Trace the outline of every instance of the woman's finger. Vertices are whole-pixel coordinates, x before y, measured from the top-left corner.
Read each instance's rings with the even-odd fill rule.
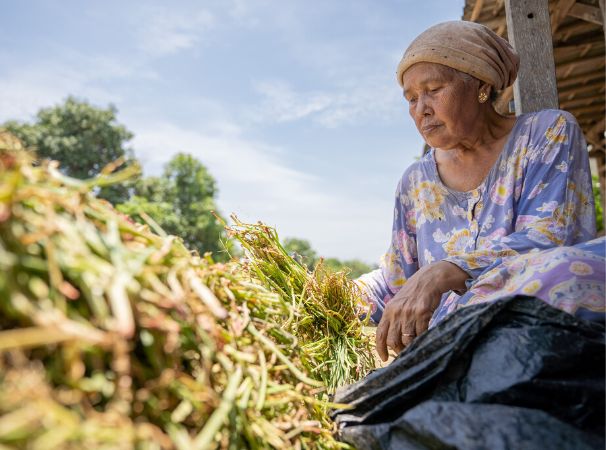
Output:
[[[431,317],[431,314],[421,314],[417,319],[415,323],[415,332],[417,336],[418,336],[425,332],[428,328]]]
[[[380,321],[377,329],[376,336],[376,350],[380,357],[382,361],[386,361],[388,359],[387,338],[389,327],[389,319],[385,314]]]
[[[422,302],[415,313],[415,332],[417,336],[425,332],[428,328],[434,309],[430,306],[435,302]]]
[[[409,319],[408,323],[403,327],[401,333],[401,337],[400,337],[403,347],[406,347],[413,341],[417,334],[415,330],[415,321]]]
[[[390,323],[390,327],[388,331],[387,342],[387,346],[393,349],[398,355],[404,347],[402,341],[402,331],[401,322],[399,318],[395,318],[395,320]]]
[[[415,326],[416,317],[414,315],[414,310],[409,300],[400,311],[400,318],[402,326],[400,332],[399,339],[402,344],[402,348],[407,347],[414,339],[416,337]]]

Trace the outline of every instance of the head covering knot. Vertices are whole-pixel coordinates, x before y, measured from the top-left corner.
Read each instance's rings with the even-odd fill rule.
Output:
[[[432,26],[418,36],[406,50],[397,70],[397,79],[399,84],[403,86],[403,75],[414,63],[425,62],[441,64],[473,76],[491,85],[498,91],[511,85],[515,81],[519,65],[519,57],[509,43],[485,26],[477,23],[465,21],[449,21]]]

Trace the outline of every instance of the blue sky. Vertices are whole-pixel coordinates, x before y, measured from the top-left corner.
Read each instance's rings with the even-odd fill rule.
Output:
[[[389,245],[394,191],[402,171],[420,154],[423,144],[408,114],[394,74],[402,52],[415,36],[434,23],[461,18],[464,0],[374,0],[327,1],[270,0],[83,2],[82,1],[8,1],[0,18],[2,33],[0,40],[0,121],[11,119],[30,120],[39,108],[57,104],[70,94],[104,108],[111,103],[118,108],[118,120],[136,135],[131,144],[147,175],[158,174],[164,164],[178,151],[191,153],[206,165],[219,186],[218,206],[225,216],[233,212],[246,221],[260,220],[277,227],[280,236],[305,238],[323,256],[376,262]]]

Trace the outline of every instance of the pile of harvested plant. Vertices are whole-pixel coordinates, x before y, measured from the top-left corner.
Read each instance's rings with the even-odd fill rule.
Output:
[[[148,225],[137,224],[92,194],[96,188],[129,179],[139,169],[132,167],[116,172],[110,167],[94,180],[75,180],[62,175],[53,161],[35,165],[33,158],[12,135],[0,132],[0,448],[65,449],[96,448],[137,449],[349,448],[333,438],[333,425],[328,418],[328,392],[340,384],[357,380],[373,367],[367,339],[361,334],[363,324],[356,316],[359,299],[351,282],[343,276],[315,272],[311,275],[284,253],[273,229],[239,223],[231,229],[242,242],[249,258],[242,263],[214,264],[211,259],[190,253],[178,238],[167,236],[148,217]]]
[[[300,359],[306,370],[325,384],[331,393],[338,387],[359,379],[375,366],[372,354],[372,346],[368,336],[364,334],[359,318],[362,314],[363,305],[355,284],[349,280],[345,272],[331,272],[323,269],[321,262],[311,275],[305,266],[294,260],[282,246],[276,230],[261,223],[255,225],[242,223],[232,214],[233,225],[227,228],[230,234],[240,242],[248,259],[248,270],[268,289],[279,294],[284,301],[291,304],[289,317],[281,325],[281,329],[300,339]]]

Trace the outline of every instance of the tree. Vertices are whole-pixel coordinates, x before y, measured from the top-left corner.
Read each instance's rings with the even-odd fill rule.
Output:
[[[136,218],[144,211],[168,233],[182,238],[187,247],[200,253],[212,252],[215,260],[227,260],[226,245],[228,250],[230,245],[225,237],[224,228],[211,213],[216,210],[215,197],[217,193],[216,182],[208,172],[205,166],[191,155],[180,153],[175,156],[165,165],[162,176],[142,178],[134,187],[134,195],[126,203],[117,206],[119,210]]]
[[[316,252],[307,240],[295,238],[286,238],[283,243],[285,250],[295,259],[307,266],[309,270],[314,270],[320,260]],[[336,258],[325,258],[322,263],[324,268],[334,272],[341,271],[346,271],[349,277],[354,279],[363,274],[372,271],[373,267],[357,259],[342,261]]]
[[[94,177],[107,165],[121,158],[125,158],[128,163],[134,160],[132,150],[126,147],[126,143],[134,136],[125,127],[117,122],[116,116],[117,110],[111,105],[104,110],[69,96],[63,104],[39,110],[33,123],[10,121],[1,126],[19,137],[27,147],[33,147],[40,158],[48,158],[59,161],[61,170],[68,175],[80,179]],[[114,203],[126,201],[129,196],[129,184],[103,188],[97,195]]]
[[[308,267],[309,270],[313,270],[318,260],[317,254],[312,248],[310,243],[306,240],[295,238],[285,238],[283,244],[284,249],[296,260]]]
[[[596,219],[596,229],[599,235],[604,234],[604,212],[602,206],[602,202],[600,186],[599,180],[598,176],[594,175],[593,174],[592,178],[594,202],[595,202]]]
[[[151,177],[101,189],[97,195],[117,205],[120,210],[142,221],[140,213],[146,213],[168,233],[180,237],[189,248],[203,253],[210,251],[217,260],[226,259],[223,247],[224,229],[210,212],[216,210],[215,198],[217,190],[215,181],[203,165],[190,155],[179,154],[168,163],[161,177]],[[135,162],[133,151],[125,145],[134,135],[116,120],[117,110],[111,105],[104,110],[69,96],[63,104],[41,109],[32,123],[9,121],[1,126],[20,138],[27,147],[33,147],[40,158],[47,158],[60,161],[60,169],[67,175],[82,179],[96,176],[109,164],[123,158],[126,164]]]
[[[357,259],[341,261],[335,258],[326,258],[323,262],[325,268],[334,272],[339,271],[347,271],[349,278],[353,279],[357,278],[363,274],[370,272],[373,268],[373,267]]]

